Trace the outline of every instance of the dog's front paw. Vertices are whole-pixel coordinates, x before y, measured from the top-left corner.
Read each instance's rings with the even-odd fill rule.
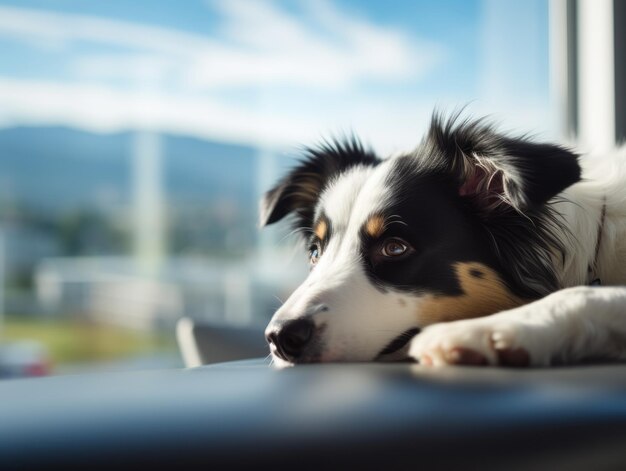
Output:
[[[537,345],[536,329],[522,321],[492,318],[472,319],[432,325],[428,327],[412,340],[409,351],[409,355],[424,365],[431,366],[456,365],[471,365],[478,366],[497,365],[519,367],[547,364],[546,356]]]

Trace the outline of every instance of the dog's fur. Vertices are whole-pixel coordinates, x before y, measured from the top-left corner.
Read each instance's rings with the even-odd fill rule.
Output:
[[[413,152],[381,160],[354,138],[327,143],[307,151],[308,156],[267,194],[261,204],[261,225],[271,224],[291,214],[296,228],[307,237],[312,265],[310,275],[275,314],[266,332],[275,361],[281,365],[311,362],[392,360],[410,357],[426,365],[464,364],[543,365],[570,363],[589,358],[626,358],[626,286],[626,252],[626,148],[601,158],[582,158],[565,147],[505,136],[483,120],[464,120],[457,114],[446,120],[435,113],[427,135]],[[304,320],[310,328],[289,328]],[[597,277],[604,286],[588,286]]]

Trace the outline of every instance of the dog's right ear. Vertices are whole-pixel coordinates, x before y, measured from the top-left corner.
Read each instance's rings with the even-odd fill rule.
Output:
[[[485,217],[501,214],[499,210],[513,209],[521,213],[540,207],[565,189],[580,180],[581,172],[577,154],[564,147],[552,144],[536,143],[525,137],[511,137],[496,131],[494,127],[483,119],[473,120],[461,119],[460,113],[453,114],[448,120],[443,120],[439,114],[434,113],[430,129],[423,144],[426,150],[423,155],[429,156],[428,165],[453,177],[458,187],[458,195],[470,200]]]
[[[305,158],[285,177],[273,188],[264,195],[260,205],[260,223],[261,227],[274,223],[293,213],[296,217],[296,227],[311,228],[313,221],[315,207],[324,188],[331,179],[347,169],[356,165],[376,165],[381,161],[370,151],[365,149],[357,139],[353,137],[340,141],[324,142],[320,147],[305,149]]]

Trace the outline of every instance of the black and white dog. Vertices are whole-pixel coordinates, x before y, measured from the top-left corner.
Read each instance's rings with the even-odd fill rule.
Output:
[[[308,150],[306,159],[266,194],[261,206],[261,225],[271,224],[292,213],[296,227],[307,235],[311,274],[276,313],[265,332],[274,358],[278,365],[314,362],[396,360],[410,357],[426,365],[460,364],[525,366],[575,362],[587,358],[626,359],[626,288],[614,285],[626,285],[626,149],[600,159],[582,159],[564,147],[504,136],[483,120],[464,120],[456,115],[446,121],[436,114],[422,143],[410,153],[382,160],[353,139],[325,144]]]

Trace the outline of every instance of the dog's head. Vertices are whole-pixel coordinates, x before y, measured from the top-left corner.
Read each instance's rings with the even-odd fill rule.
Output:
[[[382,161],[355,139],[327,144],[308,151],[308,157],[265,196],[261,206],[261,225],[271,224],[291,214],[297,227],[306,233],[311,269],[309,276],[276,313],[265,332],[272,352],[278,363],[385,360],[402,358],[404,345],[423,327],[434,323],[487,315],[536,299],[559,287],[554,265],[562,248],[558,237],[559,219],[546,202],[581,177],[576,156],[563,148],[504,136],[482,121],[461,121],[456,117],[444,122],[435,114],[429,132],[414,152]]]

